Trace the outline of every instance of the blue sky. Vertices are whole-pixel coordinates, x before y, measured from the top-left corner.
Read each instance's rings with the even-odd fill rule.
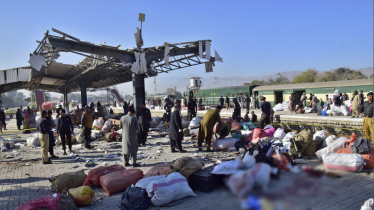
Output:
[[[245,1],[103,1],[92,0],[88,1],[12,1],[0,0],[0,70],[28,65],[29,53],[33,52],[37,46],[36,40],[41,40],[45,32],[53,27],[81,39],[97,44],[106,40],[106,44],[116,46],[121,44],[123,49],[135,46],[134,35],[139,24],[137,18],[139,12],[147,14],[143,27],[144,47],[161,45],[165,42],[173,43],[206,39],[212,39],[212,50],[217,50],[225,63],[217,63],[211,76],[225,77],[236,76],[266,75],[284,71],[305,70],[310,67],[319,70],[327,70],[344,66],[356,69],[373,66],[373,0],[311,0],[288,1],[284,0],[271,1],[265,0]],[[206,76],[203,64],[159,76],[168,77],[182,77],[190,75]],[[83,57],[63,52],[58,62],[74,64]]]

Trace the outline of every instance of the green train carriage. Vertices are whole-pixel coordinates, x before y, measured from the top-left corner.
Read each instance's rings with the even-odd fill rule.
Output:
[[[198,99],[201,97],[203,100],[203,104],[210,105],[219,105],[219,100],[221,96],[225,99],[227,95],[230,99],[230,103],[232,106],[232,100],[236,95],[239,97],[241,93],[244,98],[248,95],[253,95],[257,93],[252,91],[258,85],[253,85],[255,86],[235,86],[227,87],[215,88],[196,90],[185,91],[183,94],[184,97],[187,97],[192,96],[197,98]]]

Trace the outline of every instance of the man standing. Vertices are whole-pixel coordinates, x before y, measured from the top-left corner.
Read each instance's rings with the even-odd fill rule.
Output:
[[[357,119],[359,116],[359,111],[358,113],[359,108],[360,98],[357,91],[355,90],[353,94],[352,103],[352,118],[355,118],[357,115]]]
[[[50,109],[47,113],[47,115],[46,120],[49,121],[51,130],[49,132],[49,151],[51,158],[59,158],[59,157],[54,155],[54,151],[53,148],[55,145],[55,140],[52,129],[56,127],[56,126],[52,117],[52,112]]]
[[[221,96],[219,100],[220,106],[223,107],[224,101],[223,97]]]
[[[138,135],[138,142],[139,146],[141,143],[144,147],[146,144],[146,143],[148,132],[150,127],[150,123],[152,119],[150,110],[147,108],[146,107],[144,102],[140,102],[140,106],[137,110],[136,114],[137,120],[139,124]]]
[[[233,99],[234,105],[234,111],[232,117],[233,121],[235,121],[240,122],[241,112],[240,106],[236,99],[235,98]]]
[[[100,102],[100,100],[97,104],[98,117],[104,117],[104,109]]]
[[[317,108],[317,98],[313,93],[312,98],[312,108],[315,109]]]
[[[123,105],[124,115],[126,115],[128,114],[128,111],[129,107],[127,102],[125,100]],[[154,99],[153,100],[154,102]]]
[[[41,145],[41,149],[42,157],[43,164],[52,164],[52,162],[48,159],[49,141],[49,133],[51,130],[51,125],[50,121],[46,119],[47,113],[44,109],[41,114],[42,116],[42,118],[37,127],[40,132],[39,136],[39,140]]]
[[[63,109],[61,104],[60,103],[59,108],[56,109],[57,117],[60,115],[60,111]]]
[[[360,90],[360,95],[359,93],[360,99],[360,108],[363,104],[364,102],[364,99],[367,97],[364,97],[363,90]]]
[[[221,127],[222,126],[222,122],[219,113],[220,113],[222,108],[221,106],[217,106],[216,109],[214,109],[208,110],[201,121],[199,128],[198,143],[199,151],[203,151],[201,150],[203,140],[205,139],[207,144],[207,152],[210,152],[211,140],[213,132],[213,128],[218,121],[219,125],[217,126]]]
[[[60,136],[61,141],[64,153],[62,154],[65,155],[66,155],[66,146],[65,139],[67,139],[68,146],[69,148],[69,152],[72,153],[72,148],[71,135],[73,134],[74,126],[73,128],[73,123],[70,116],[68,115],[66,115],[66,113],[65,109],[62,109],[60,112],[61,116],[58,120],[57,127],[57,132]]]
[[[120,128],[122,128],[122,152],[124,159],[124,167],[131,166],[129,162],[129,156],[131,156],[133,160],[133,167],[137,167],[141,165],[136,163],[137,156],[138,146],[137,132],[139,125],[135,116],[135,110],[132,108],[129,109],[129,114],[125,116],[122,116],[120,120]]]
[[[77,108],[75,110],[76,122],[73,122],[73,124],[77,123],[78,125],[82,122],[80,122],[82,117],[82,112],[83,114],[82,109],[79,108],[79,105],[77,105]]]
[[[312,106],[313,95],[314,94],[310,93],[309,102],[310,100],[310,106]]]
[[[266,123],[266,125],[270,124],[270,120],[271,110],[270,112],[271,106],[269,102],[266,102],[266,97],[263,97],[260,99],[262,103],[261,102],[260,110],[262,111],[261,120],[260,118],[261,123],[261,127],[263,130],[265,126],[264,123]]]
[[[243,98],[241,93],[239,99],[240,107],[241,109],[245,108],[243,106]]]
[[[226,110],[229,110],[230,105],[229,104],[230,100],[228,96],[226,96]]]
[[[92,126],[94,119],[93,114],[89,106],[86,105],[85,108],[85,110],[82,116],[82,120],[81,121],[83,129],[84,135],[84,145],[86,149],[90,149],[92,148],[90,144],[91,136],[91,132]]]
[[[346,93],[345,91],[342,96],[342,102],[344,102],[350,99],[349,98],[349,97]]]
[[[168,98],[164,99],[166,100],[166,105],[165,103],[164,108],[166,111],[166,115],[167,117],[166,122],[169,122],[170,121],[171,109],[172,109],[174,105]]]
[[[259,98],[257,94],[255,96],[255,109],[259,109],[260,108],[259,105]]]
[[[8,130],[6,128],[6,122],[5,124],[6,117],[5,113],[3,109],[1,109],[0,112],[0,120],[3,127],[4,125],[4,130]]]
[[[202,97],[200,97],[199,102],[199,107],[201,108],[203,100],[202,101]]]
[[[21,130],[21,128],[20,128],[22,124],[22,114],[20,108],[17,109],[16,117],[18,130]]]
[[[306,94],[304,91],[300,99],[302,107],[303,108],[305,108],[306,104],[307,96],[306,98]]]
[[[250,97],[251,102],[250,103],[250,108],[253,108],[254,98],[252,94]]]
[[[175,149],[177,146],[180,153],[184,153],[188,151],[182,149],[182,147],[181,143],[183,139],[183,129],[181,121],[181,117],[180,114],[181,108],[180,104],[176,104],[174,108],[174,110],[171,114],[171,116],[169,126],[169,137],[171,148],[171,152],[173,153],[177,152]]]
[[[364,102],[362,106],[361,107],[361,116],[364,117],[363,123],[363,127],[364,133],[365,138],[372,142],[373,142],[373,92],[369,92],[367,95],[368,101]]]
[[[195,117],[193,116],[196,116],[195,108],[195,104],[192,98],[190,97],[188,101],[188,108],[187,106],[188,112],[187,116],[188,116],[187,120],[190,121]]]
[[[249,113],[250,107],[250,103],[252,102],[248,95],[246,95],[246,97],[244,101],[245,101],[246,114],[247,113]]]

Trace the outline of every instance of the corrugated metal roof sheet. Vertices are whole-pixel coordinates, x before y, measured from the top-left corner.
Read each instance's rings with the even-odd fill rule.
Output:
[[[0,85],[5,84],[5,71],[0,71]]]
[[[263,86],[259,86],[253,89],[253,91],[268,90],[275,90],[296,89],[306,89],[315,88],[336,87],[358,86],[373,85],[373,79],[362,79],[358,80],[349,80],[339,81],[323,82],[307,83],[291,84],[277,85]]]
[[[29,81],[30,77],[31,69],[19,68],[18,71],[18,81]]]
[[[30,56],[30,60],[28,61],[31,65],[32,67],[38,71],[40,71],[43,65],[46,66],[47,66],[47,64],[44,57],[42,55],[38,54],[33,54]]]
[[[8,83],[17,82],[18,80],[17,73],[17,69],[12,69],[10,70],[6,70],[6,83]]]

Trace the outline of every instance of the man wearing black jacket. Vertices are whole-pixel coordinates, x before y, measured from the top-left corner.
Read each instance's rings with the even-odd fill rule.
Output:
[[[221,96],[220,100],[219,98],[220,106],[223,107],[224,101],[223,97]]]
[[[175,108],[174,112],[171,113],[171,116],[169,126],[169,136],[171,148],[171,152],[173,153],[177,152],[175,149],[177,146],[180,153],[185,153],[186,151],[187,150],[183,150],[182,147],[181,143],[183,139],[183,128],[181,122],[180,112],[181,108],[180,104],[178,104],[173,108]]]
[[[234,98],[233,100],[234,104],[234,111],[232,116],[232,120],[235,121],[240,122],[241,112],[240,104],[238,103],[237,99]]]
[[[61,116],[58,120],[57,127],[57,131],[60,136],[62,145],[64,151],[63,155],[67,155],[66,150],[65,139],[67,139],[67,142],[69,147],[69,151],[70,153],[72,152],[72,148],[71,135],[73,132],[73,124],[70,116],[68,115],[66,115],[66,113],[65,109],[62,109],[60,112]]]
[[[60,111],[64,108],[62,108],[62,105],[59,105],[59,108],[56,109],[57,117],[61,116],[60,115]]]
[[[143,147],[146,143],[148,132],[150,127],[150,123],[152,120],[151,113],[149,109],[147,108],[146,107],[144,102],[141,102],[139,107],[136,112],[136,115],[139,126],[138,132],[137,137],[138,135],[138,141],[139,147],[142,143]]]
[[[229,108],[230,98],[229,100],[228,96],[226,96],[226,109],[229,110],[230,106]]]

